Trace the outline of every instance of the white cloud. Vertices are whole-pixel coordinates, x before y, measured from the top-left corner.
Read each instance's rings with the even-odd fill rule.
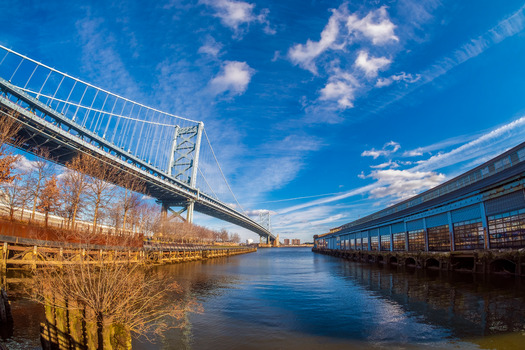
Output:
[[[317,69],[314,60],[329,48],[343,48],[339,45],[334,45],[335,42],[339,34],[340,13],[335,9],[327,24],[321,33],[321,38],[318,42],[308,39],[305,45],[301,44],[297,44],[289,50],[288,55],[292,63],[300,66],[304,69],[308,70],[317,75]]]
[[[363,91],[372,87],[368,80],[377,76],[379,71],[384,70],[392,63],[392,59],[385,57],[377,57],[370,53],[371,45],[382,45],[392,42],[396,43],[400,40],[394,33],[396,26],[389,20],[386,6],[370,11],[367,15],[361,18],[358,14],[349,14],[348,3],[344,3],[338,9],[334,9],[326,25],[321,32],[319,41],[308,39],[305,44],[296,44],[289,49],[288,58],[292,63],[316,75],[320,74],[319,69],[323,67],[328,76],[326,84],[319,92],[319,96],[313,107],[307,109],[305,111],[322,109],[322,113],[315,113],[316,117],[322,114],[329,122],[340,121],[343,118],[331,117],[325,117],[330,113],[334,113],[341,109],[353,108],[356,96]],[[359,52],[354,65],[349,67],[342,67],[342,62],[348,61],[347,57],[337,58],[338,52],[348,57],[347,49],[351,47]],[[352,76],[351,80],[345,77]]]
[[[15,168],[19,171],[23,173],[29,172],[35,169],[35,163],[27,159],[25,156],[21,155],[19,159],[17,161],[15,165]]]
[[[215,94],[219,94],[228,91],[233,95],[238,95],[244,93],[246,90],[251,78],[255,72],[246,62],[230,61],[225,61],[221,71],[215,78],[213,78],[210,82],[211,91]]]
[[[361,50],[355,62],[355,66],[363,70],[366,76],[370,78],[377,77],[378,71],[383,69],[387,67],[391,62],[391,60],[384,57],[369,57],[367,51]]]
[[[336,101],[339,108],[343,109],[352,108],[355,97],[355,92],[359,85],[356,79],[351,75],[347,73],[340,73],[334,75],[330,77],[328,82],[325,87],[320,90],[320,101]]]
[[[364,18],[360,19],[354,14],[350,15],[347,19],[346,25],[348,29],[349,33],[356,33],[357,32],[361,34],[365,37],[371,40],[374,45],[381,45],[393,41],[397,42],[399,39],[394,33],[395,26],[388,17],[386,6],[384,6],[374,11],[370,11]]]
[[[393,141],[389,141],[391,142],[386,143],[381,150],[376,150],[373,148],[370,150],[366,150],[362,152],[361,156],[370,156],[376,159],[381,156],[388,156],[398,151],[401,147],[399,143]]]
[[[389,20],[387,12],[384,6],[374,11],[370,11],[365,17],[360,20],[356,14],[347,15],[346,4],[343,4],[339,10],[333,10],[327,24],[321,33],[321,37],[319,41],[307,40],[306,44],[297,44],[290,48],[288,55],[292,63],[312,72],[313,74],[317,74],[316,59],[327,50],[340,50],[344,49],[346,45],[353,42],[355,37],[363,36],[372,41],[373,44],[378,45],[384,44],[390,41],[399,41],[398,37],[394,35],[395,25]],[[369,61],[367,65],[361,57],[362,68],[369,67],[373,64],[379,66],[376,71],[391,63],[387,58],[374,58]],[[347,31],[341,32],[341,23],[345,23]],[[370,73],[372,70],[364,70]],[[388,60],[388,64],[384,61]]]
[[[375,170],[369,175],[366,177],[375,179],[378,186],[370,191],[371,198],[381,198],[390,197],[396,200],[400,200],[408,198],[442,183],[446,179],[445,175],[436,173],[431,171],[424,172],[407,170],[386,169],[388,170]]]
[[[267,34],[275,34],[275,30],[270,27],[267,17],[269,12],[267,9],[263,9],[258,15],[254,11],[256,5],[248,2],[231,0],[202,0],[199,2],[211,7],[215,10],[215,16],[220,18],[222,24],[230,28],[234,31],[236,36],[242,36],[244,30],[240,27],[252,23],[258,23],[266,25],[263,30]]]
[[[443,167],[467,162],[463,171],[468,170],[514,146],[522,142],[525,131],[525,117],[521,117],[510,123],[499,127],[476,138],[448,152],[443,152],[425,161],[418,161],[416,166],[406,170],[392,169],[385,169],[375,170],[366,176],[362,171],[358,178],[375,180],[373,183],[345,192],[284,208],[277,210],[279,216],[284,216],[289,220],[301,218],[302,213],[314,213],[313,209],[323,207],[323,204],[337,202],[350,197],[369,195],[369,198],[382,198],[380,205],[389,204],[405,199],[441,184],[448,178],[453,177],[455,174],[445,174],[435,171]],[[457,143],[458,138],[441,141],[435,145],[451,146]],[[391,150],[398,150],[400,145],[392,141],[384,145]],[[370,205],[370,199],[362,199],[365,205],[360,212],[361,215]],[[421,149],[435,149],[434,144]],[[325,212],[325,217],[334,216],[331,212]],[[409,163],[399,162],[399,164],[410,165]],[[352,203],[359,201],[353,198]],[[313,215],[313,220],[318,220]]]

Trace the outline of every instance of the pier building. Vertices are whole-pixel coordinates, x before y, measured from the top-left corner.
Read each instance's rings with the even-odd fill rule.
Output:
[[[450,270],[464,270],[476,272],[501,272],[521,275],[525,273],[525,244],[525,142],[475,168],[425,192],[357,220],[332,229],[328,233],[314,236],[314,251],[362,261],[381,262],[386,264],[411,265],[424,268],[429,267]]]

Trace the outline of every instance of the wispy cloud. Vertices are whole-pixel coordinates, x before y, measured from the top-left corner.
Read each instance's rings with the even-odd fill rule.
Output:
[[[431,157],[415,166],[412,170],[421,171],[425,171],[431,169],[440,169],[452,165],[461,163],[470,160],[478,159],[490,155],[494,156],[513,146],[523,141],[523,135],[525,135],[525,116],[514,121],[499,127],[481,136],[446,153],[440,153]]]
[[[460,164],[469,161],[468,166],[473,167],[522,142],[525,131],[525,117],[521,117],[509,123],[496,128],[464,144],[449,151],[440,153],[420,162],[416,165],[406,169],[387,169],[373,170],[368,176],[363,173],[358,177],[365,179],[371,179],[375,182],[364,186],[323,198],[280,209],[277,213],[282,215],[309,208],[336,202],[355,196],[367,196],[371,199],[380,198],[386,204],[410,197],[438,185],[455,174],[444,174],[437,171],[448,166]],[[385,147],[391,147],[390,151],[401,148],[398,143],[392,141],[387,143]],[[456,143],[449,140],[435,144],[444,146]],[[382,155],[383,150],[379,150],[376,158]],[[428,147],[434,149],[434,145]]]
[[[410,87],[399,90],[377,108],[382,109],[395,102],[402,99],[410,93],[420,87],[425,85],[446,74],[453,69],[474,58],[482,54],[495,45],[521,32],[525,29],[525,5],[519,9],[508,17],[502,20],[495,26],[486,31],[485,33],[475,38],[469,40],[448,55],[442,57],[436,61],[427,68],[416,74],[403,73],[406,74],[400,81],[405,81],[409,83],[414,83]],[[387,78],[379,79],[375,87],[382,87],[391,85],[394,80],[394,76]]]
[[[391,160],[390,161],[376,165],[371,165],[370,167],[374,169],[394,168],[396,168],[400,167],[400,164]]]
[[[506,39],[519,33],[525,29],[525,5],[509,17],[501,21],[495,26],[480,36],[470,40],[464,44],[450,55],[441,59],[435,64],[421,74],[422,78],[425,83],[429,82],[446,73],[457,66],[481,54],[494,45]]]
[[[220,56],[223,45],[215,40],[212,36],[211,37],[210,35],[206,37],[205,44],[201,46],[198,50],[198,53],[208,55],[215,58],[219,56]]]
[[[100,86],[123,95],[130,97],[136,97],[140,96],[136,83],[127,69],[121,57],[114,46],[116,42],[116,40],[112,33],[105,29],[103,18],[93,18],[89,15],[75,22],[79,38],[82,43],[82,66],[91,77],[91,81]]]
[[[408,84],[412,84],[415,83],[420,80],[421,76],[420,74],[408,74],[404,72],[400,72],[402,73],[395,74],[389,77],[385,78],[379,78],[376,83],[375,87],[382,88],[380,87],[390,86],[392,83],[397,82],[403,82]]]
[[[361,156],[365,157],[366,156],[370,156],[376,159],[381,156],[388,156],[398,151],[401,147],[399,143],[393,141],[389,141],[391,142],[386,143],[381,150],[375,150],[377,149],[373,148],[370,150],[366,150],[361,153]]]
[[[364,194],[377,187],[376,183],[370,185],[364,186],[359,188],[344,192],[340,194],[304,203],[277,210],[277,214],[284,214],[307,208],[318,205],[330,203],[351,197],[358,195]]]

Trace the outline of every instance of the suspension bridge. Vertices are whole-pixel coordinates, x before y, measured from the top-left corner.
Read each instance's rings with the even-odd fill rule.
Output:
[[[146,185],[144,193],[156,199],[162,206],[162,211],[165,216],[170,210],[179,215],[186,211],[186,221],[193,222],[193,210],[235,224],[254,232],[269,243],[275,240],[269,226],[257,222],[247,215],[237,200],[220,166],[203,123],[158,110],[100,88],[43,64],[0,45],[0,113],[13,118],[21,125],[20,135],[25,139],[21,148],[29,151],[45,146],[50,152],[50,158],[60,164],[64,164],[79,154],[88,154],[144,181]]]

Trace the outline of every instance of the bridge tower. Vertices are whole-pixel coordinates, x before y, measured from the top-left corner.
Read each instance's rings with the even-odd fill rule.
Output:
[[[271,225],[270,212],[271,211],[262,211],[260,212],[259,213],[259,223],[266,229],[270,232],[272,231]],[[272,243],[270,237],[268,236],[264,239],[261,235],[260,239],[260,243],[263,244],[270,244]],[[275,245],[279,245],[279,238],[277,235],[277,237],[273,243]],[[263,241],[265,240],[266,242]]]
[[[200,122],[195,125],[188,127],[182,127],[176,126],[171,147],[169,164],[168,169],[168,175],[175,179],[185,183],[195,189],[196,183],[197,175],[201,141],[204,124]],[[181,206],[184,208],[176,214],[180,215],[186,210],[186,221],[191,223],[193,220],[194,205],[195,201],[189,198],[185,203],[162,203],[162,211],[163,219],[167,219],[167,212],[171,206]]]

